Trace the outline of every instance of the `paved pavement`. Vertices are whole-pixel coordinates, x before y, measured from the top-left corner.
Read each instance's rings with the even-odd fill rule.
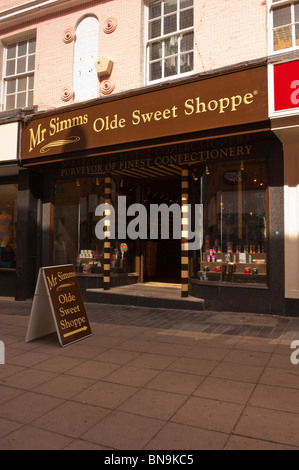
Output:
[[[299,449],[299,365],[291,364],[291,342],[299,339],[299,319],[264,315],[177,310],[97,304],[85,304],[93,335],[62,349],[55,334],[25,344],[31,303],[1,299],[0,304],[0,339],[5,343],[5,364],[0,366],[0,450],[40,449],[91,450],[105,450],[110,453],[117,450],[170,450],[251,449]]]

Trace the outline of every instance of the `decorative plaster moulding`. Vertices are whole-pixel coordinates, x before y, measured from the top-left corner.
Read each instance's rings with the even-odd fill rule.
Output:
[[[66,102],[71,100],[72,98],[73,100],[74,94],[73,89],[70,87],[64,87],[62,91],[61,98],[62,101]]]
[[[115,82],[110,79],[106,79],[108,80],[103,80],[100,85],[100,90],[103,95],[108,95],[112,93],[114,91],[115,87]]]
[[[105,20],[103,29],[104,33],[109,34],[113,33],[116,29],[118,25],[118,22],[116,18],[112,17],[110,17]]]
[[[69,28],[65,30],[63,34],[63,41],[65,44],[69,44],[75,40],[76,34],[74,29],[73,28]]]

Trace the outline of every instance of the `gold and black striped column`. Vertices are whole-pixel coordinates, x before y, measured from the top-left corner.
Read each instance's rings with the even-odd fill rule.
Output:
[[[182,173],[181,210],[181,297],[188,297],[188,283],[189,269],[187,243],[188,245],[188,224],[189,214],[188,210],[189,190],[189,182],[188,175],[189,177],[189,172],[188,168],[182,167]]]
[[[110,243],[109,235],[110,237],[110,225],[106,221],[107,225],[104,226],[104,230],[106,234],[104,241],[104,273],[103,284],[104,290],[109,290],[110,286],[110,260],[111,256]],[[105,204],[111,204],[111,175],[106,173],[105,180]],[[110,215],[110,210],[107,208],[105,211],[105,216]]]

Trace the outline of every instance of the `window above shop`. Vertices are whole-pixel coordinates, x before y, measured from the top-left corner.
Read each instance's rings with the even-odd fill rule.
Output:
[[[271,33],[271,45],[270,47],[273,52],[280,52],[286,50],[288,51],[299,47],[299,1],[272,0],[270,9]]]
[[[149,2],[147,7],[146,26],[146,45],[147,83],[157,82],[190,74],[194,68],[194,0],[155,0]]]
[[[35,56],[36,42],[35,38],[28,39],[6,45],[5,53],[4,76],[4,111],[29,107],[33,105],[34,74],[35,66]]]

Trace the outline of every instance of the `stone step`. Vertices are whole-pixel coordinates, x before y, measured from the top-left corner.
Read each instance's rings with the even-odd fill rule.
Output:
[[[114,287],[106,291],[102,289],[86,289],[82,294],[85,302],[123,305],[140,306],[160,308],[166,308],[203,311],[205,308],[205,300],[189,296],[183,299],[181,296],[181,291],[179,286],[174,284],[145,283],[143,284],[136,284],[118,287]]]

